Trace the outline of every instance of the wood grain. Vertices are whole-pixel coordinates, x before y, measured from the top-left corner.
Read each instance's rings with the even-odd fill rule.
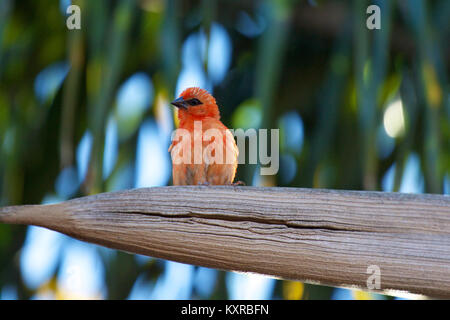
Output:
[[[58,231],[79,239],[113,248],[175,261],[225,270],[260,273],[277,277],[340,286],[366,288],[368,266],[377,265],[381,272],[381,290],[392,289],[450,299],[450,197],[443,195],[418,195],[393,193],[287,188],[266,188],[221,186],[215,187],[189,186],[185,187],[159,187],[100,194],[51,205],[20,206],[0,208],[0,222],[37,225]]]

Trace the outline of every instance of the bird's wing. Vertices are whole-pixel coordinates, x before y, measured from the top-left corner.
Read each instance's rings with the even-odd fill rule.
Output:
[[[223,163],[215,163],[205,164],[206,176],[207,181],[212,184],[219,185],[231,184],[234,179],[238,163],[238,150],[233,134],[229,130],[225,128],[222,132],[224,136],[222,141],[224,141],[220,148],[222,148],[223,152]]]

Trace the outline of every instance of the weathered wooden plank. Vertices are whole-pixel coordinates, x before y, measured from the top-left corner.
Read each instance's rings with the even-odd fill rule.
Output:
[[[418,195],[394,193],[287,188],[221,187],[188,186],[184,187],[160,187],[101,194],[77,199],[53,205],[20,206],[0,208],[0,222],[38,225],[58,231],[79,239],[117,249],[192,264],[227,270],[260,273],[288,279],[317,282],[338,286],[355,286],[365,289],[368,277],[367,268],[372,265],[379,266],[381,274],[381,290],[390,289],[401,290],[438,297],[450,298],[450,197],[443,195]]]

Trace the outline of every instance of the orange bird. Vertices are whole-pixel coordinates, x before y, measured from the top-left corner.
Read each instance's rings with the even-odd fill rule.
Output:
[[[238,163],[238,149],[232,133],[220,120],[220,113],[214,97],[205,90],[197,87],[192,87],[183,91],[179,97],[170,103],[178,108],[179,128],[175,131],[170,149],[173,167],[173,185],[228,185],[233,183]]]

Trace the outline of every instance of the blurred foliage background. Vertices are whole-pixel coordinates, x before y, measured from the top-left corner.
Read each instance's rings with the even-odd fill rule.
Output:
[[[450,54],[450,0],[353,1],[289,0],[206,0],[202,1],[158,0],[35,1],[0,0],[0,205],[50,203],[86,195],[123,189],[171,184],[171,165],[168,149],[171,131],[176,127],[175,112],[169,102],[187,86],[201,86],[214,94],[221,108],[223,122],[231,128],[281,128],[280,170],[276,176],[259,176],[256,165],[240,165],[237,178],[253,185],[439,193],[450,193],[450,99],[448,82]],[[285,281],[254,275],[230,273],[129,254],[81,242],[42,228],[0,225],[0,299],[78,298],[119,299],[237,298],[270,299],[387,299],[391,297],[350,290]],[[66,27],[67,7],[72,4],[81,7],[81,30],[70,30]],[[368,30],[366,9],[371,3],[381,7],[381,30]]]

